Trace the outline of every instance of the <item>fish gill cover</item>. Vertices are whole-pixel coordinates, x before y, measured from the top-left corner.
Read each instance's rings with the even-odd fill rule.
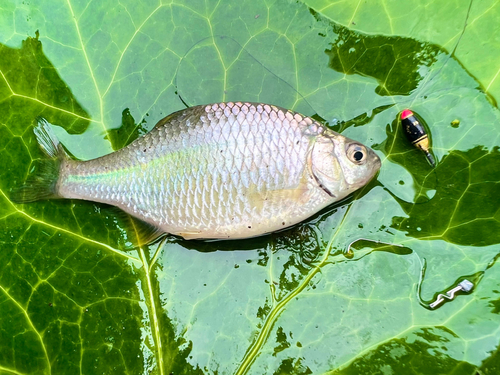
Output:
[[[0,372],[8,374],[180,374],[231,374],[386,373],[445,374],[498,373],[500,366],[500,265],[494,261],[500,252],[499,114],[500,80],[499,5],[493,1],[434,2],[425,6],[415,0],[393,2],[259,1],[96,2],[44,1],[3,3],[0,15],[0,226]],[[380,177],[351,198],[288,231],[246,241],[205,243],[170,240],[160,252],[157,244],[132,250],[134,235],[116,213],[103,205],[76,201],[47,201],[24,205],[11,204],[8,193],[36,169],[41,156],[31,128],[37,115],[46,117],[71,155],[85,160],[120,148],[151,128],[161,118],[186,106],[226,100],[265,101],[321,118],[346,135],[375,148],[383,160]],[[425,119],[430,128],[437,166],[434,171],[396,128],[398,112],[409,107]],[[421,306],[465,277],[477,284],[473,291],[433,311]],[[403,244],[404,248],[357,241],[351,259],[341,254],[349,243],[360,238]]]

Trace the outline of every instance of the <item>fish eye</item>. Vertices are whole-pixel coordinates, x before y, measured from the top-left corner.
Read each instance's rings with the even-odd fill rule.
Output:
[[[366,161],[367,151],[365,147],[363,145],[359,144],[350,144],[347,148],[346,152],[349,159],[353,163],[361,165],[362,164]]]

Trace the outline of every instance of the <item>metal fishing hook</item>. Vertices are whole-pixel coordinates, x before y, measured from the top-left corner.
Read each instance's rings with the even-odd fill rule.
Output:
[[[450,290],[445,293],[447,294],[439,294],[436,299],[437,300],[428,305],[432,309],[436,308],[438,306],[446,300],[444,299],[452,300],[454,299],[457,292],[464,292],[468,293],[473,289],[474,285],[473,283],[466,279],[462,281],[456,286]]]

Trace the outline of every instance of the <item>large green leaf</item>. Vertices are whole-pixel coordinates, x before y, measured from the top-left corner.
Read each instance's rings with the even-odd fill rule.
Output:
[[[425,2],[417,0],[390,0],[348,1],[333,2],[328,0],[301,0],[306,4],[326,17],[350,29],[370,34],[382,34],[388,36],[399,36],[415,38],[420,41],[432,43],[453,54],[468,72],[474,76],[495,102],[500,101],[500,70],[497,62],[500,58],[500,41],[497,36],[497,25],[500,14],[500,9],[496,0],[447,2],[443,1]]]
[[[495,37],[500,30],[495,18],[500,9],[493,1],[468,4],[436,2],[424,7],[411,0],[392,2],[329,3],[316,1],[306,4],[280,0],[272,2],[190,1],[160,3],[129,1],[47,1],[2,3],[0,15],[0,156],[2,161],[0,199],[0,373],[28,374],[271,373],[384,373],[445,374],[498,373],[500,358],[500,273],[496,258],[500,252],[499,113],[492,98],[498,98],[499,47]],[[67,149],[76,157],[86,160],[123,147],[166,115],[185,106],[224,100],[266,101],[315,116],[346,135],[373,147],[384,161],[378,179],[347,200],[292,229],[253,240],[208,243],[167,239],[167,243],[133,248],[135,233],[116,212],[102,205],[77,201],[48,201],[16,206],[9,199],[10,192],[35,170],[42,156],[31,129],[36,116],[46,117]],[[407,144],[396,120],[399,112],[409,106],[427,122],[438,167],[432,170],[421,153]],[[464,278],[476,283],[473,291],[432,311],[427,304]],[[392,243],[401,247],[356,240],[363,238]],[[355,241],[352,254],[343,254],[349,243]]]

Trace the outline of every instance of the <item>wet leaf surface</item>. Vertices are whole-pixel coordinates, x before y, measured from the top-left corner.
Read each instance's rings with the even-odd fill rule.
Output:
[[[5,4],[0,15],[0,225],[0,373],[35,374],[101,373],[158,374],[261,374],[364,373],[465,374],[498,372],[500,335],[499,210],[500,117],[495,102],[498,97],[498,13],[500,9],[493,1],[423,7],[412,1],[327,4],[318,0],[299,3],[280,0],[273,2],[49,2]],[[219,242],[191,242],[169,237],[166,243],[133,248],[136,235],[123,217],[108,207],[88,202],[55,200],[17,206],[9,200],[10,192],[37,168],[42,156],[31,129],[37,116],[46,117],[70,154],[85,160],[119,149],[153,127],[163,116],[190,105],[224,100],[263,101],[290,108],[325,121],[331,128],[373,147],[383,160],[380,176],[351,198],[321,212],[295,228],[251,240]],[[396,118],[408,106],[426,121],[438,167],[431,168],[424,155],[406,141]],[[475,283],[474,289],[432,311],[427,304],[465,278]]]

